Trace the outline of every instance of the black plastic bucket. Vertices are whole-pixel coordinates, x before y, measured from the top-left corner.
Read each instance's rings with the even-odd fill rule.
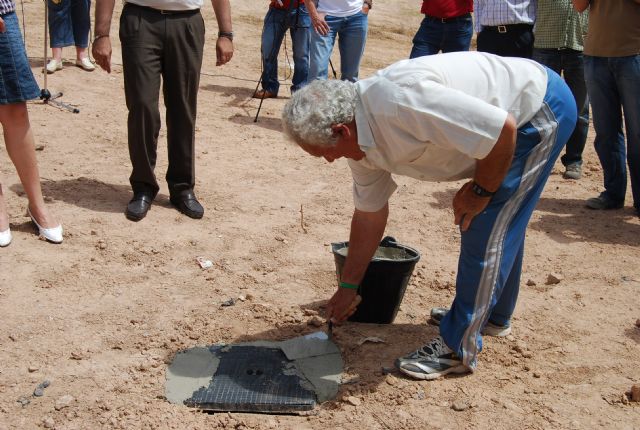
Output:
[[[387,236],[381,242],[376,254],[370,263],[363,279],[358,289],[358,294],[362,297],[362,301],[354,314],[350,317],[349,321],[369,323],[388,324],[393,322],[401,304],[405,291],[414,268],[420,257],[420,253],[414,249],[397,243],[393,237]],[[331,243],[332,245],[338,281],[340,280],[343,266],[346,259],[346,249],[348,249],[348,242]]]

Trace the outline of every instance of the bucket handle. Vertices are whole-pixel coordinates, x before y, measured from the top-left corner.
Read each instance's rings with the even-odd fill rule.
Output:
[[[392,236],[387,236],[382,239],[380,246],[384,247],[388,247],[397,248],[398,246],[396,239]]]

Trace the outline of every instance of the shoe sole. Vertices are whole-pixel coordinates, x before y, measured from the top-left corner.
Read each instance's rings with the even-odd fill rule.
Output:
[[[461,374],[470,373],[469,369],[463,365],[459,365],[442,371],[434,373],[421,373],[415,372],[399,367],[398,368],[400,372],[411,377],[415,379],[422,380],[434,380],[445,376],[449,374]]]

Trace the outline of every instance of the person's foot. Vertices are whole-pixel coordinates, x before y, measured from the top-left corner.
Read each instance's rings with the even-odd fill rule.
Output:
[[[56,221],[53,218],[46,209],[41,209],[32,211],[28,205],[27,210],[27,214],[38,230],[39,236],[49,242],[56,244],[62,243],[63,239],[63,227]]]
[[[260,89],[262,90],[258,90],[253,94],[253,98],[261,99],[272,98],[277,98],[277,94],[269,91],[268,90]]]
[[[91,71],[95,70],[95,66],[90,60],[87,56],[82,58],[78,58],[76,61],[76,66],[79,67],[84,70],[87,71],[91,72]]]
[[[568,165],[567,165],[564,173],[563,176],[564,179],[568,179],[577,180],[581,178],[582,172],[582,167],[580,163],[572,163]]]
[[[484,335],[496,337],[505,337],[511,334],[511,325],[500,325],[489,322],[488,321],[481,333]],[[440,307],[436,307],[431,309],[429,323],[439,326],[442,320],[449,310],[448,308]]]
[[[470,372],[470,369],[463,365],[460,359],[445,343],[441,336],[438,336],[421,348],[406,356],[396,360],[395,365],[401,372],[416,379],[425,380],[433,380],[451,373],[461,374]]]
[[[52,74],[56,72],[57,71],[62,70],[63,66],[62,60],[51,59],[47,64],[45,68],[48,74]]]
[[[170,197],[171,203],[181,212],[191,218],[195,219],[199,219],[203,217],[204,213],[204,209],[197,199],[193,191],[189,191]]]
[[[624,206],[624,201],[615,201],[609,197],[603,192],[598,196],[593,198],[589,198],[586,202],[586,206],[591,209],[598,210],[602,210],[619,209]]]
[[[125,213],[126,217],[130,220],[135,221],[139,221],[143,219],[146,215],[149,210],[154,199],[154,195],[150,192],[146,191],[139,191],[134,193],[133,197],[128,204]]]

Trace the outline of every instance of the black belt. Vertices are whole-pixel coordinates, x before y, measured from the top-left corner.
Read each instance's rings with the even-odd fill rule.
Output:
[[[460,16],[447,18],[441,18],[430,16],[425,14],[425,18],[429,18],[431,20],[438,21],[442,23],[447,23],[456,22],[460,20],[464,20],[470,18],[471,14],[470,13],[466,13],[466,14]]]
[[[166,10],[158,9],[146,6],[142,6],[131,2],[126,2],[125,6],[130,7],[138,8],[147,11],[153,12],[164,15],[193,14],[199,12],[199,9],[179,10]]]
[[[514,24],[494,26],[482,26],[482,31],[486,31],[502,33],[506,33],[510,31],[516,31],[529,30],[533,28],[533,24],[526,24]]]

